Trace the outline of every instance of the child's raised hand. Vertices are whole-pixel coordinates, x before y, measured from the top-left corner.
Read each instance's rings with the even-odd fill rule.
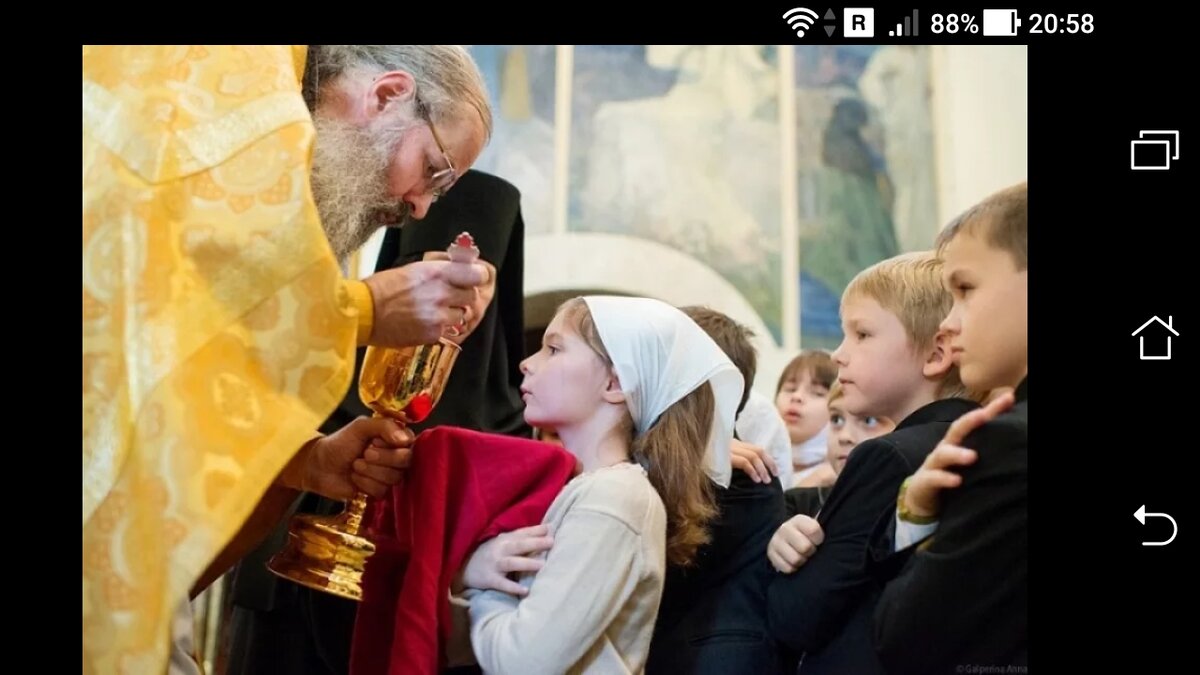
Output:
[[[551,548],[553,542],[548,525],[541,524],[501,534],[483,543],[473,552],[463,569],[461,581],[465,587],[479,589],[493,589],[519,597],[526,595],[528,590],[508,576],[513,573],[536,572],[542,568],[543,561],[533,557]]]
[[[784,523],[776,532],[769,543],[767,552],[769,560],[776,570],[785,574],[791,574],[806,563],[816,551],[818,546],[823,542],[823,531],[816,520],[806,515],[796,515]]]
[[[1006,391],[989,401],[986,406],[963,415],[953,422],[942,440],[926,458],[920,468],[907,481],[904,490],[904,506],[909,515],[925,519],[936,518],[940,510],[940,494],[942,490],[956,488],[961,484],[962,478],[960,474],[952,471],[950,467],[970,465],[977,457],[975,451],[961,446],[965,438],[971,433],[996,417],[1013,405],[1014,397],[1012,391]]]
[[[731,465],[734,470],[741,470],[751,477],[756,483],[770,483],[779,472],[775,462],[771,455],[764,449],[739,440],[734,438],[731,445]]]

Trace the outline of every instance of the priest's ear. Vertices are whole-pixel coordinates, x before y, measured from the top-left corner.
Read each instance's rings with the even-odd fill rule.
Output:
[[[414,97],[416,86],[413,76],[406,71],[396,70],[378,75],[369,85],[363,99],[363,112],[367,119],[373,119],[386,111],[394,109],[395,105],[407,102]]]

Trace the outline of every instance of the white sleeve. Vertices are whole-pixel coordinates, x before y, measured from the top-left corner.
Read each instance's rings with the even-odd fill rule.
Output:
[[[938,526],[938,521],[923,525],[911,523],[901,519],[897,510],[896,519],[894,551],[900,551],[921,541],[934,533]]]
[[[527,596],[520,600],[506,593],[490,590],[470,594],[471,640],[478,663],[486,673],[562,673],[579,661],[625,605],[637,587],[642,573],[642,543],[638,534],[620,518],[608,513],[582,508],[568,513],[554,535],[554,543],[541,570],[537,572]]]

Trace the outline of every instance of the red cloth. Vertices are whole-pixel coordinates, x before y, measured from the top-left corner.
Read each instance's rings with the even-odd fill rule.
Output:
[[[541,442],[450,427],[437,427],[421,433],[414,442],[412,460],[405,477],[387,496],[370,504],[367,511],[368,535],[378,548],[368,560],[363,581],[364,596],[357,613],[351,649],[350,675],[405,674],[432,675],[442,670],[444,649],[450,630],[449,588],[452,580],[477,544],[502,532],[538,524],[575,469],[575,458],[562,448]]]

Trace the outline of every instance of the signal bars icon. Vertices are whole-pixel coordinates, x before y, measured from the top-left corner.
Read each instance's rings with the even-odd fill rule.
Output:
[[[888,35],[891,37],[914,37],[919,35],[919,29],[918,10],[913,9],[911,17],[904,17],[903,22],[896,25],[895,29],[889,31]]]
[[[810,9],[802,7],[798,7],[789,10],[782,16],[792,28],[796,31],[797,36],[802,38],[805,34],[819,18],[818,14]]]

